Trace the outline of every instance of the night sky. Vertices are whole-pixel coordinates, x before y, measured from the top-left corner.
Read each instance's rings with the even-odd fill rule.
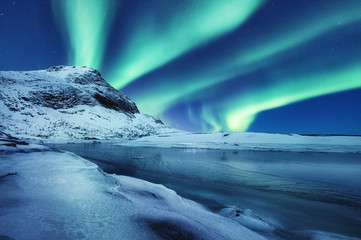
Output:
[[[98,69],[109,83],[129,96],[142,112],[159,117],[169,125],[185,130],[200,132],[227,131],[238,131],[321,134],[361,134],[361,0],[291,0],[122,0],[0,0],[0,70],[31,70],[44,69],[54,65],[84,65]]]

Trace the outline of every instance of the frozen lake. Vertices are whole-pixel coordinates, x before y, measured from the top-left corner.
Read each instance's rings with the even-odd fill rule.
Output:
[[[311,230],[329,232],[361,238],[361,154],[351,153],[274,152],[260,151],[241,151],[209,149],[176,148],[138,147],[129,147],[114,145],[106,143],[98,144],[59,144],[51,146],[58,149],[70,151],[95,163],[106,172],[130,176],[161,184],[174,190],[183,197],[191,199],[203,204],[216,213],[226,206],[234,206],[239,210],[251,209],[254,214],[277,229],[274,234],[281,239],[302,239],[302,232]],[[261,233],[263,229],[252,229]]]

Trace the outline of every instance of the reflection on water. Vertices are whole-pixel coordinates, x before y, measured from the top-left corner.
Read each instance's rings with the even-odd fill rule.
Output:
[[[277,226],[281,226],[289,231],[306,230],[318,230],[338,233],[349,236],[361,237],[361,154],[274,152],[232,151],[222,150],[208,150],[184,148],[125,147],[102,143],[104,144],[64,144],[54,146],[59,149],[71,151],[96,163],[106,172],[126,175],[135,177],[156,183],[160,183],[174,190],[181,196],[200,202],[215,212],[227,205],[233,205],[243,209],[250,208],[255,213]]]

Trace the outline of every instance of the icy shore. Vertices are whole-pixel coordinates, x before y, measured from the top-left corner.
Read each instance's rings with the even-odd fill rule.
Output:
[[[268,151],[282,151],[305,152],[329,152],[352,153],[361,153],[361,136],[306,136],[294,134],[280,134],[258,133],[247,132],[239,133],[193,133],[181,132],[177,133],[163,134],[144,137],[131,141],[120,142],[119,145],[130,146],[140,146],[174,148],[216,149],[235,150]]]
[[[270,239],[274,240],[289,239],[301,239],[320,240],[347,239],[352,240],[357,239],[338,234],[321,231],[309,230],[291,233],[278,231],[284,231],[282,226],[259,215],[253,213],[251,209],[244,209],[233,206],[225,206],[219,211],[214,212],[193,201],[181,197],[174,191],[162,185],[152,183],[132,177],[104,173],[98,166],[70,152],[56,151],[41,145],[31,144],[15,139],[7,139],[0,135],[0,203],[0,239]],[[284,211],[278,208],[273,211]]]
[[[0,239],[264,239],[262,236],[225,217],[208,211],[198,204],[178,196],[175,192],[160,185],[129,177],[105,174],[96,165],[68,152],[58,152],[40,147],[27,145],[7,146],[2,145],[0,157]]]

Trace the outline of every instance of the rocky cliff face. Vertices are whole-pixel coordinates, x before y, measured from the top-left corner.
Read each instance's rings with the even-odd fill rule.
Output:
[[[125,95],[112,87],[103,79],[98,71],[87,67],[56,66],[45,70],[22,72],[0,72],[0,129],[4,132],[20,138],[71,139],[99,139],[132,138],[167,132],[172,130],[163,125],[160,120],[139,112],[135,104]]]

